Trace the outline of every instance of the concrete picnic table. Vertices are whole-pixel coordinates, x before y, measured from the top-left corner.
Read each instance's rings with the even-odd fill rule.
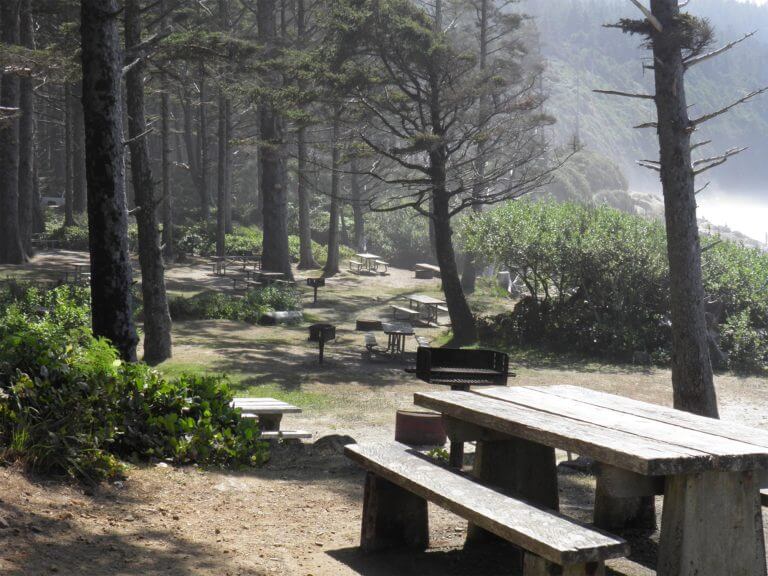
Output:
[[[376,260],[381,260],[381,256],[373,254],[367,253],[362,253],[354,255],[362,261],[365,267],[369,272],[377,268],[376,264]]]
[[[555,447],[589,457],[600,463],[597,496],[608,489],[617,500],[650,496],[663,487],[664,503],[657,566],[658,576],[766,576],[766,563],[760,497],[761,480],[768,469],[768,432],[635,400],[572,386],[546,386],[538,387],[490,387],[469,392],[455,391],[416,393],[416,404],[442,413],[451,441],[478,441],[473,474],[489,484],[550,509],[559,509]],[[470,537],[483,531],[471,528]]]
[[[446,301],[423,294],[414,294],[412,295],[406,295],[405,298],[409,300],[409,305],[412,309],[414,304],[416,305],[416,309],[421,312],[424,311],[428,323],[433,321],[437,325],[439,306],[446,306]]]

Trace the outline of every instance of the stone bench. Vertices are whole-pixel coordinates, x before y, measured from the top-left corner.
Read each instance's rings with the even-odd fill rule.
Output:
[[[283,415],[287,413],[300,413],[301,409],[288,403],[273,398],[237,397],[231,401],[231,406],[240,410],[242,418],[258,418],[261,429],[261,438],[267,440],[290,439],[311,438],[311,433],[301,430],[280,430],[280,425]]]
[[[469,521],[473,526],[491,533],[525,550],[523,576],[547,576],[553,574],[573,576],[595,576],[604,574],[604,560],[626,556],[629,552],[629,545],[620,538],[592,528],[557,513],[501,493],[478,483],[472,477],[452,471],[402,444],[391,443],[345,446],[345,455],[367,470],[364,494],[361,546],[365,552],[398,547],[422,550],[429,546],[427,502],[431,502]]]

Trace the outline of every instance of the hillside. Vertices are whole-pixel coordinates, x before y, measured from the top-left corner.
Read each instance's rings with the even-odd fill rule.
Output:
[[[642,69],[642,62],[649,57],[649,52],[640,46],[641,40],[603,26],[624,17],[635,17],[637,12],[627,0],[549,0],[540,3],[527,0],[521,8],[534,17],[540,38],[540,48],[548,63],[546,85],[551,95],[547,108],[559,119],[553,135],[560,144],[570,141],[578,130],[581,141],[589,149],[608,156],[618,164],[629,180],[631,189],[657,191],[659,185],[655,175],[635,165],[636,158],[656,158],[657,147],[654,130],[635,130],[631,126],[656,118],[652,103],[594,94],[592,89],[609,88],[630,91],[649,91],[652,86],[652,74]],[[768,85],[768,8],[729,0],[696,0],[690,12],[710,19],[717,31],[718,45],[739,37],[745,32],[759,30],[755,37],[723,56],[697,66],[688,75],[688,93],[693,115],[703,114],[718,108],[756,88]],[[762,97],[710,123],[695,136],[696,140],[713,140],[713,144],[701,150],[704,155],[711,155],[734,146],[747,145],[751,150],[712,173],[713,189],[736,191],[753,195],[764,186],[768,173],[764,159],[768,154],[768,97]]]

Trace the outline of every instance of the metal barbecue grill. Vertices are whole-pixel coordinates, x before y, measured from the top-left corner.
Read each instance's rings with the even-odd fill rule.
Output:
[[[503,353],[490,350],[472,350],[420,347],[417,352],[416,376],[423,381],[435,384],[449,385],[454,389],[468,389],[472,386],[506,385],[509,374],[508,361],[508,355]]]

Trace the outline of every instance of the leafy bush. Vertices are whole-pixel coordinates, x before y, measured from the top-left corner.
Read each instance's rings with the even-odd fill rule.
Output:
[[[500,340],[516,345],[543,344],[554,348],[630,360],[636,352],[645,352],[657,358],[668,358],[671,346],[669,311],[669,273],[667,264],[665,232],[662,223],[626,214],[607,207],[591,208],[580,205],[543,202],[515,201],[468,221],[462,234],[469,247],[488,256],[489,260],[515,274],[527,293],[516,305],[514,312],[480,322],[480,331],[485,339]],[[720,242],[702,255],[705,290],[715,312],[710,314],[711,324],[721,328],[720,348],[729,356],[729,368],[753,371],[768,368],[768,254],[728,242]]]
[[[229,408],[232,394],[224,377],[183,376],[170,382],[145,365],[121,363],[116,350],[106,340],[94,338],[90,330],[88,310],[82,302],[83,291],[60,287],[46,294],[30,288],[0,313],[0,453],[4,460],[21,460],[33,471],[67,475],[90,483],[114,476],[123,470],[118,457],[161,458],[180,463],[197,462],[203,464],[258,464],[267,457],[254,421],[240,418],[239,411]]]
[[[172,297],[169,301],[170,316],[175,320],[214,319],[223,319],[243,321],[256,324],[264,313],[275,310],[281,311],[296,310],[300,309],[300,294],[293,288],[273,285],[248,291],[243,298],[217,292],[204,292],[192,297]]]

